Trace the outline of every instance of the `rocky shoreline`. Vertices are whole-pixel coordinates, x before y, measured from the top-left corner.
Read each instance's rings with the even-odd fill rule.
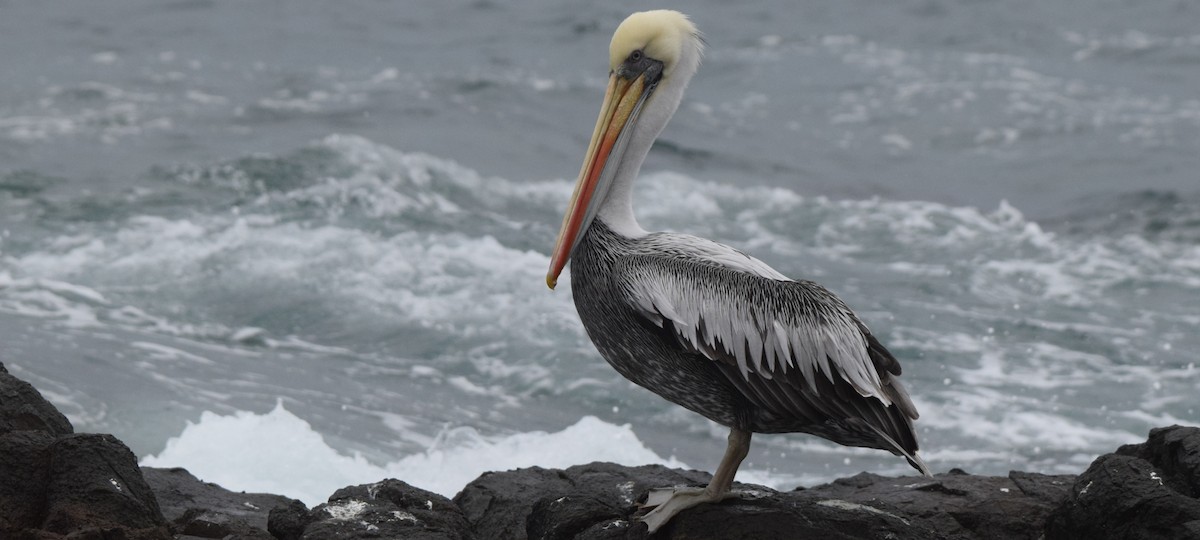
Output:
[[[651,487],[708,483],[707,473],[654,466],[629,467],[596,462],[563,470],[535,468],[482,474],[451,500],[393,479],[340,489],[315,509],[280,495],[237,493],[199,480],[183,469],[140,468],[132,452],[112,435],[75,433],[69,421],[30,385],[8,373],[0,363],[0,538],[25,539],[309,539],[393,538],[434,539],[622,539],[647,537],[645,526],[631,520],[638,499]],[[1098,457],[1082,475],[1046,475],[1013,471],[1007,476],[977,476],[955,469],[934,477],[886,477],[865,473],[811,488],[781,493],[761,486],[734,485],[751,496],[687,510],[654,538],[759,539],[763,538],[920,539],[1200,538],[1200,428],[1173,426],[1152,430],[1147,441]]]

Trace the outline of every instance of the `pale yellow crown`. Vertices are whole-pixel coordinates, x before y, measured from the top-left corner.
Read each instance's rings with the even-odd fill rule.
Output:
[[[663,62],[665,76],[670,74],[681,56],[683,44],[699,40],[699,32],[687,16],[677,11],[669,10],[655,10],[635,13],[626,18],[617,28],[610,44],[610,69],[615,70],[633,51],[641,49],[647,57]]]

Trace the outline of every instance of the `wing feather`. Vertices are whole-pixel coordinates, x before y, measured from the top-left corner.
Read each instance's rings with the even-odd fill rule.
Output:
[[[812,282],[775,280],[682,260],[665,260],[643,255],[628,258],[622,268],[629,279],[623,280],[628,300],[648,319],[658,325],[660,320],[669,320],[683,338],[700,351],[712,351],[713,361],[732,357],[744,378],[753,373],[772,375],[796,368],[812,390],[816,390],[815,379],[821,375],[833,383],[837,377],[849,383],[862,397],[873,397],[890,404],[876,367],[869,356],[868,341],[862,325],[850,310],[830,292]],[[765,365],[747,350],[760,348],[764,349]]]
[[[706,252],[695,255],[678,250],[666,256],[660,252],[628,256],[614,266],[614,277],[622,285],[629,304],[655,325],[671,329],[682,345],[716,362],[738,390],[782,426],[789,421],[812,424],[807,430],[845,444],[880,447],[907,456],[914,456],[917,449],[911,421],[917,417],[915,407],[895,376],[900,373],[900,365],[841,300],[815,282],[787,280],[759,261],[745,267],[730,266],[731,255],[716,261],[700,257],[716,249],[706,245]]]

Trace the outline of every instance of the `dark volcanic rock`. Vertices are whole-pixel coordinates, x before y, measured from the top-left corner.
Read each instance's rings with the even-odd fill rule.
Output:
[[[717,505],[700,506],[683,513],[656,535],[656,538],[686,539],[713,538],[732,540],[748,540],[766,538],[817,538],[843,540],[858,539],[919,540],[934,540],[953,538],[899,513],[879,509],[875,506],[836,499],[825,499],[802,491],[782,493],[764,490],[762,498],[747,500],[730,500]],[[640,525],[635,529],[644,535],[645,527]]]
[[[54,435],[66,435],[73,433],[73,428],[65,416],[46,400],[41,395],[32,385],[9,374],[4,366],[0,363],[0,435],[13,431],[42,431]]]
[[[48,449],[55,439],[53,435],[43,431],[16,431],[0,435],[0,539],[18,530],[40,527],[46,504],[47,482],[50,457]]]
[[[1117,453],[1101,456],[1077,479],[1062,506],[1051,515],[1046,524],[1046,539],[1073,538],[1117,539],[1200,538],[1200,502],[1197,498],[1200,475],[1200,428],[1173,426],[1152,430],[1146,443],[1124,446]]]
[[[676,485],[705,485],[710,477],[703,473],[670,469],[656,465],[626,467],[608,463],[593,463],[562,470],[544,469],[537,467],[513,471],[485,473],[465,487],[453,500],[461,507],[477,537],[530,538],[571,538],[584,531],[599,528],[600,536],[580,536],[580,538],[616,538],[612,534],[629,528],[628,518],[636,498],[651,488]]]
[[[98,535],[105,538],[154,539],[170,537],[154,495],[142,477],[134,455],[125,445],[110,435],[76,434],[58,438],[48,446],[49,463],[43,511],[44,519],[38,528],[48,532],[66,535]]]
[[[307,527],[313,520],[309,514],[309,510],[300,500],[291,500],[287,505],[276,507],[270,511],[268,523],[268,530],[272,536],[280,540],[299,540]]]
[[[293,500],[281,495],[231,492],[215,484],[201,481],[183,468],[160,469],[147,467],[142,469],[142,473],[156,496],[163,515],[177,533],[203,538],[224,538],[230,535],[247,539],[272,539],[267,529],[269,513],[275,508],[289,505]]]
[[[1200,498],[1200,428],[1179,426],[1152,429],[1145,443],[1121,446],[1115,454],[1138,457],[1149,462],[1163,473],[1164,482],[1175,491],[1193,498]]]
[[[1049,476],[1031,473],[1013,472],[1007,477],[972,476],[955,469],[949,473],[937,475],[932,479],[917,476],[893,478],[864,473],[807,490],[808,494],[825,498],[849,501],[888,511],[952,537],[1011,539],[1039,538],[1044,520],[1063,500],[1069,487],[1074,480],[1074,476]]]
[[[1060,502],[1073,478],[1014,472],[1010,477],[976,477],[963,473],[940,475],[936,478],[910,477],[892,478],[863,474],[811,489],[784,493],[756,486],[736,485],[735,489],[749,490],[753,497],[698,506],[682,513],[654,536],[661,538],[708,538],[739,539],[800,537],[922,539],[951,538],[1039,538],[1044,517]],[[477,537],[584,539],[646,538],[646,527],[633,520],[636,500],[652,487],[707,484],[707,473],[673,470],[658,466],[625,467],[604,463],[595,463],[559,471],[536,468],[484,475],[467,486],[454,500],[463,508]]]
[[[308,512],[307,518],[298,515],[296,506],[271,512],[270,530],[278,537],[317,540],[332,540],[370,538],[396,538],[430,540],[457,540],[471,538],[466,520],[458,506],[444,497],[409,485],[398,480],[390,479],[373,484],[355,486],[339,489],[327,501]],[[487,535],[482,538],[497,538],[500,536]]]
[[[142,476],[135,457],[125,445],[111,435],[73,434],[70,424],[29,385],[11,376],[0,366],[0,450],[0,538],[119,538],[131,540],[171,538],[154,496]]]
[[[76,434],[58,438],[50,447],[51,456],[47,486],[45,530],[65,534],[90,527],[144,529],[155,529],[167,524],[162,516],[155,497],[143,478],[135,456],[123,443],[111,435],[91,434]]]

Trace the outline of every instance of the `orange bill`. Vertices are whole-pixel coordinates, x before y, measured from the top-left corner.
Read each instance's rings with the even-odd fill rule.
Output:
[[[610,79],[598,119],[580,173],[553,250],[551,264],[545,281],[551,289],[555,288],[559,276],[566,265],[575,247],[595,216],[611,181],[613,174],[603,174],[610,164],[615,172],[621,157],[611,155],[613,149],[622,133],[630,123],[645,91],[644,76],[632,80],[613,74]]]

